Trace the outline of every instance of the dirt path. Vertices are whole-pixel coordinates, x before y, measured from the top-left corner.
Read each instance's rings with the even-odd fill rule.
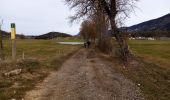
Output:
[[[51,74],[50,76],[45,79],[43,83],[37,85],[36,89],[31,91],[26,94],[25,99],[26,100],[144,100],[142,96],[141,95],[140,89],[131,81],[127,79],[122,75],[118,73],[115,72],[113,68],[114,67],[111,62],[104,61],[97,57],[94,52],[90,52],[89,50],[82,49],[74,55],[64,63],[59,71]]]

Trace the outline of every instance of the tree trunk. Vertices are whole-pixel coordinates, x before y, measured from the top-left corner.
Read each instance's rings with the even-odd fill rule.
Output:
[[[116,16],[118,12],[117,9],[117,2],[116,0],[112,0],[110,1],[110,5],[107,4],[106,0],[99,0],[100,3],[103,7],[109,18],[111,26],[112,32],[115,36],[118,44],[120,47],[120,49],[121,57],[124,62],[124,63],[128,63],[130,55],[130,53],[128,45],[126,41],[126,39],[123,35],[119,30],[117,27],[116,23],[115,19],[116,21]]]
[[[129,63],[129,61],[131,54],[129,48],[129,47],[126,40],[126,36],[120,32],[116,25],[115,20],[114,19],[116,18],[112,18],[111,23],[112,33],[115,35],[116,39],[117,42],[120,48],[120,54],[122,55],[120,55],[125,64],[125,65]]]

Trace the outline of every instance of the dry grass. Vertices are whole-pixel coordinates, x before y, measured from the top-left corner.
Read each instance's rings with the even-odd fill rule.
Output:
[[[13,98],[18,100],[22,99],[25,94],[25,92],[30,90],[31,89],[39,82],[40,82],[52,71],[58,70],[63,62],[68,58],[77,50],[78,50],[79,46],[62,45],[58,44],[57,44],[55,40],[17,40],[17,58],[16,62],[11,62],[10,43],[7,39],[4,42],[4,51],[6,60],[5,61],[0,63],[0,100],[9,100]],[[23,69],[22,73],[20,75],[9,77],[4,77],[2,73],[10,71],[19,68]],[[23,61],[22,56],[24,52],[25,58]]]
[[[169,100],[170,98],[170,61],[170,41],[162,41],[156,40],[158,41],[130,41],[131,48],[138,57],[137,61],[143,63],[143,66],[141,66],[140,70],[136,71],[138,72],[138,75],[136,75],[136,79],[134,80],[140,80],[143,84],[142,88],[145,93],[149,99],[156,100]]]
[[[136,56],[132,62],[131,61],[131,66],[130,66],[127,68],[122,67],[121,64],[122,66],[121,62],[119,62],[117,58],[114,58],[115,65],[118,71],[122,73],[127,77],[132,80],[138,85],[140,85],[140,87],[144,93],[146,98],[149,100],[170,100],[170,62],[169,64],[170,58],[170,41],[156,41],[138,40],[132,40],[134,41],[129,41],[131,49]]]
[[[159,65],[161,67],[168,68],[169,70],[170,66],[170,61],[169,63],[170,57],[170,41],[166,40],[168,41],[158,41],[160,40],[155,41],[141,40],[132,40],[134,41],[129,41],[130,45],[131,48],[134,54],[140,57],[147,62],[149,62]]]

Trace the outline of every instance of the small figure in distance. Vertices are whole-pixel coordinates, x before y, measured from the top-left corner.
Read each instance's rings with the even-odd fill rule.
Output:
[[[87,43],[87,47],[90,48],[91,43],[88,39]]]

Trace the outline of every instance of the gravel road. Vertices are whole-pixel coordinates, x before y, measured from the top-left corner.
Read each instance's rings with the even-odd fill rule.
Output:
[[[113,66],[112,62],[102,60],[100,57],[96,56],[95,52],[93,52],[90,50],[85,49],[81,49],[81,50],[67,60],[57,72],[54,72],[49,75],[42,83],[38,84],[34,90],[28,92],[26,95],[24,100],[144,100],[141,91],[138,86],[131,81],[132,80],[127,79],[121,74],[116,72],[113,68],[117,66]]]

